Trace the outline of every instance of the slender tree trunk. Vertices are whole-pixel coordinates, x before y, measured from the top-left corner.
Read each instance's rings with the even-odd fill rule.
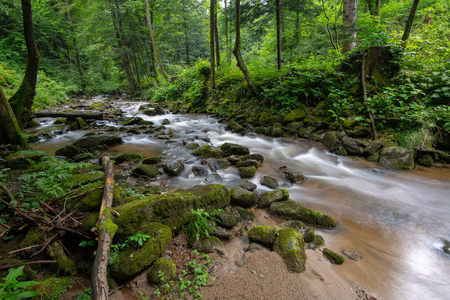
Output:
[[[184,31],[185,43],[186,56],[187,60],[186,59],[187,65],[189,65],[191,64],[190,59],[189,49],[188,36],[188,24],[186,15],[188,10],[187,9],[185,2],[185,0],[183,0],[184,9],[183,22]]]
[[[76,55],[76,59],[78,70],[80,75],[83,79],[84,81],[84,74],[81,63],[80,56],[77,46],[77,41],[75,35],[73,23],[71,14],[70,9],[69,1],[67,0],[66,1],[67,9],[68,19],[73,37],[73,43],[75,50]]]
[[[66,48],[67,52],[68,60],[70,67],[71,70],[73,70],[73,66],[72,63],[70,50],[68,42],[66,42]]]
[[[255,96],[259,95],[258,94],[257,88],[255,84],[253,82],[251,78],[248,70],[241,56],[240,49],[240,0],[236,0],[236,35],[235,44],[234,48],[233,53],[236,58],[237,62],[237,66],[240,68],[244,75],[247,82],[248,86]]]
[[[330,41],[334,49],[337,50],[338,48],[336,44],[334,43],[333,38],[330,27],[330,19],[327,13],[326,12],[325,3],[324,5],[324,0],[322,0],[322,5],[324,14],[327,20],[327,33],[328,31]]]
[[[23,148],[25,148],[27,144],[21,133],[20,128],[15,117],[13,112],[4,94],[1,85],[0,87],[0,138],[4,143],[9,144],[19,145]]]
[[[377,17],[380,17],[381,5],[381,0],[376,0],[376,13]]]
[[[157,80],[157,73],[156,69],[155,64],[154,52],[151,44],[149,45],[146,41],[146,43],[148,54],[150,58],[150,70],[152,73],[155,79]]]
[[[137,79],[138,89],[141,90],[141,83],[139,70],[137,60],[136,54],[134,53],[133,52],[133,57],[135,73],[137,77]]]
[[[376,131],[374,119],[368,103],[367,91],[366,82],[365,77],[366,79],[366,63],[367,53],[364,53],[362,60],[361,79],[362,86],[363,90],[363,97],[365,106],[368,112],[369,117],[371,121],[371,127],[374,139],[377,139],[377,133]]]
[[[32,108],[34,101],[35,92],[37,80],[37,76],[39,64],[39,55],[35,41],[33,21],[32,13],[31,0],[22,0],[22,8],[24,28],[24,33],[27,50],[27,65],[25,75],[19,88],[15,94],[9,99],[9,103],[13,111],[20,128],[23,129],[28,123],[31,117]]]
[[[342,1],[338,11],[337,0],[335,0],[335,20],[333,26],[333,28],[335,36],[335,44],[338,49],[339,45],[339,38],[337,24],[338,18],[343,5],[343,1]]]
[[[295,19],[294,36],[294,48],[298,47],[300,36],[299,38],[300,32],[300,17],[299,19],[300,12],[298,11],[295,12],[296,16]]]
[[[220,65],[220,47],[219,43],[218,24],[218,16],[217,11],[214,12],[214,22],[215,40],[214,38],[215,44],[216,63],[217,67],[221,66]],[[217,0],[213,0],[215,1],[215,9],[217,10]]]
[[[275,0],[276,2],[276,18],[277,38],[277,66],[280,71],[281,68],[281,33],[280,14],[280,0]]]
[[[161,73],[167,82],[169,82],[169,79],[162,66],[161,63],[158,51],[157,52],[156,42],[154,38],[153,32],[151,19],[150,17],[150,13],[149,9],[148,0],[143,0],[145,1],[146,11],[147,20],[147,24],[149,31],[152,43],[154,54],[156,58],[157,62],[158,65]]]
[[[215,6],[215,0],[210,0],[210,54],[211,74],[211,89],[215,89],[215,45],[214,41],[215,35],[214,28],[215,28],[214,24],[215,16],[214,18]],[[211,93],[212,95],[212,90]]]
[[[419,0],[414,0],[409,16],[407,21],[405,27],[404,33],[402,39],[403,42],[406,42],[410,35],[412,27],[414,21],[415,15],[419,2]]]
[[[225,9],[224,17],[225,19],[225,32],[226,42],[227,60],[228,65],[231,61],[231,57],[230,44],[228,28],[228,17],[227,4],[227,0],[224,1]]]
[[[343,0],[343,21],[344,25],[343,34],[343,41],[342,54],[350,51],[356,47],[356,39],[357,31],[356,24],[357,26],[358,8],[358,0]]]

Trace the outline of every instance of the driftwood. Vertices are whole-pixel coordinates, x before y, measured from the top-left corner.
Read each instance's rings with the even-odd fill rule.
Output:
[[[377,133],[376,131],[374,119],[368,103],[367,91],[366,84],[366,78],[365,80],[366,74],[366,61],[367,53],[364,53],[362,60],[361,78],[363,91],[364,103],[366,108],[368,112],[369,117],[371,121],[371,127],[374,139],[377,139]]]
[[[109,288],[107,280],[107,266],[112,240],[117,226],[112,221],[111,207],[113,198],[114,184],[114,180],[113,165],[108,156],[104,156],[103,159],[103,166],[106,177],[104,191],[97,224],[98,232],[99,232],[98,245],[93,267],[92,284],[92,294],[94,300],[101,299],[108,299],[109,292]]]
[[[54,117],[59,118],[57,117],[62,117],[70,119],[74,119],[80,117],[86,120],[87,119],[104,120],[105,118],[104,114],[103,113],[91,112],[65,112],[45,111],[34,112],[35,117]]]

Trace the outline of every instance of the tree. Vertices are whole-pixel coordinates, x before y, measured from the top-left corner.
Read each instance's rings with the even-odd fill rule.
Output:
[[[210,48],[211,78],[211,89],[215,89],[215,42],[214,44],[215,36],[215,25],[214,27],[215,21],[215,1],[217,0],[210,0]]]
[[[276,2],[276,18],[277,38],[277,65],[278,69],[281,69],[281,25],[280,18],[281,20],[280,13],[280,0],[275,0]]]
[[[402,41],[405,42],[409,38],[414,20],[416,11],[419,3],[419,0],[414,0],[409,16],[407,21],[405,27],[404,33],[402,37]]]
[[[66,0],[67,9],[67,13],[68,19],[73,37],[73,45],[75,49],[76,56],[76,60],[79,73],[83,80],[84,82],[84,74],[83,69],[81,63],[79,51],[77,47],[77,41],[75,35],[74,27],[72,19],[70,3],[69,4],[69,0]]]
[[[356,47],[356,39],[357,31],[356,24],[357,26],[358,8],[358,0],[343,0],[343,21],[344,25],[343,32],[343,39],[342,54],[350,51]]]
[[[22,147],[26,147],[26,141],[22,135],[19,126],[11,108],[3,92],[3,90],[0,85],[0,120],[1,118],[0,127],[0,136],[3,142],[18,145]]]
[[[236,0],[236,35],[235,44],[234,48],[233,53],[236,58],[237,62],[237,66],[240,68],[244,75],[247,82],[248,86],[255,96],[258,95],[257,89],[251,78],[248,70],[241,56],[240,49],[240,0]]]
[[[17,92],[8,100],[17,120],[18,125],[22,129],[26,127],[31,117],[31,112],[34,101],[37,80],[37,76],[39,65],[39,55],[35,40],[31,0],[22,0],[22,9],[24,29],[24,33],[27,50],[27,65],[25,75],[21,84]]]

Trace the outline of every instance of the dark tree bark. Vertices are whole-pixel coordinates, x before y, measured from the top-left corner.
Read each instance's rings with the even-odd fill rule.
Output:
[[[71,31],[73,35],[73,43],[75,50],[76,56],[76,60],[79,73],[83,80],[84,82],[84,74],[81,63],[80,56],[77,46],[77,40],[76,40],[74,28],[71,14],[70,9],[69,1],[67,0],[66,1],[67,9],[68,19],[71,29]]]
[[[66,42],[66,47],[68,60],[70,67],[71,70],[73,70],[73,65],[72,63],[70,50],[68,42]]]
[[[300,34],[300,16],[299,18],[300,12],[298,10],[294,13],[296,14],[295,20],[294,35],[294,48],[297,47],[298,47]]]
[[[276,2],[276,19],[277,39],[277,65],[278,69],[281,69],[281,32],[280,13],[280,0],[275,0]]]
[[[379,17],[380,17],[381,5],[381,0],[376,0],[376,16]]]
[[[237,66],[240,68],[244,75],[247,82],[248,86],[255,96],[259,95],[258,94],[257,88],[255,84],[253,82],[251,78],[248,70],[241,56],[240,49],[240,0],[236,0],[236,38],[233,53],[236,58],[237,62]]]
[[[215,28],[214,24],[215,16],[214,18],[215,10],[215,0],[210,0],[210,53],[211,73],[211,89],[215,89],[215,42],[214,44],[215,36]]]
[[[39,64],[39,55],[35,41],[33,21],[32,13],[31,0],[22,0],[22,8],[24,28],[24,33],[27,50],[27,65],[25,75],[19,88],[15,94],[9,99],[9,103],[17,120],[18,125],[22,129],[26,127],[31,117],[32,108],[34,101],[35,92],[37,80],[37,76]]]
[[[406,42],[410,35],[412,27],[414,21],[415,15],[419,2],[419,0],[414,0],[409,16],[407,21],[405,27],[404,33],[402,39],[403,42]]]
[[[186,16],[187,10],[187,8],[184,0],[183,1],[184,9],[183,22],[184,31],[185,43],[186,55],[187,61],[186,59],[187,65],[189,65],[191,64],[190,59],[189,47],[188,38],[188,24]]]
[[[224,1],[225,11],[224,15],[225,21],[225,31],[226,43],[227,59],[227,63],[230,63],[231,61],[231,57],[230,42],[228,28],[228,21],[227,0]]]
[[[0,138],[4,143],[9,144],[19,145],[23,148],[25,148],[27,144],[21,133],[20,128],[18,124],[11,108],[5,96],[0,85],[0,121],[1,119],[0,126]]]
[[[327,31],[329,35],[329,39],[334,49],[337,50],[338,48],[333,39],[332,33],[330,27],[330,19],[327,13],[326,12],[325,3],[324,5],[324,0],[322,0],[322,5],[324,14],[327,20]]]
[[[161,73],[167,82],[169,82],[169,79],[162,66],[160,59],[159,54],[157,50],[156,43],[153,32],[152,23],[150,16],[150,14],[148,0],[144,0],[145,2],[146,10],[147,24],[152,43],[153,50]]]
[[[214,14],[214,22],[215,40],[215,45],[216,63],[217,67],[221,66],[220,65],[220,47],[219,43],[218,24],[218,15],[216,11]],[[215,0],[215,9],[217,9],[217,0]]]
[[[343,41],[342,54],[350,51],[356,47],[356,39],[357,31],[356,24],[357,26],[358,8],[358,0],[343,0],[343,21],[344,25],[343,34]]]

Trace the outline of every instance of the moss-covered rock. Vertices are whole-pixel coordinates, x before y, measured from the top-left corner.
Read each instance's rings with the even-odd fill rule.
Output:
[[[249,242],[250,240],[251,244],[253,242],[260,244],[271,249],[277,235],[277,231],[273,228],[268,227],[268,226],[259,225],[252,227],[248,233]]]
[[[221,222],[219,223],[225,227],[230,228],[231,228],[237,225],[238,221],[236,216],[235,213],[229,212],[222,212],[218,214],[218,220]]]
[[[256,168],[253,166],[251,167],[239,167],[238,170],[239,174],[241,178],[251,178],[255,176],[256,172]]]
[[[382,140],[375,140],[367,146],[364,150],[363,154],[366,156],[370,156],[374,154],[380,150],[383,146],[384,144]]]
[[[223,208],[230,204],[230,194],[227,188],[222,185],[215,184],[211,185],[198,186],[188,189],[181,189],[171,193],[150,195],[149,197],[137,200],[115,207],[115,209],[121,216],[114,221],[119,227],[116,237],[119,239],[134,235],[139,232],[144,232],[151,222],[159,222],[173,228],[179,228],[186,223],[191,213],[191,209],[205,209],[208,211],[212,211],[216,209]]]
[[[74,284],[73,280],[69,277],[61,277],[59,278],[51,278],[40,281],[36,285],[32,285],[29,289],[31,291],[39,294],[35,296],[31,299],[47,299],[49,300],[58,299]]]
[[[142,164],[152,165],[157,164],[161,162],[162,162],[163,157],[162,159],[162,157],[148,157],[150,158],[146,158],[142,160]]]
[[[86,121],[82,118],[81,117],[77,117],[75,120],[76,123],[78,124],[79,128],[86,128],[88,125]]]
[[[122,138],[118,135],[114,134],[99,134],[95,135],[89,135],[82,138],[76,141],[71,145],[73,145],[80,148],[90,149],[103,145],[110,146],[123,143],[122,142]]]
[[[325,146],[330,152],[334,152],[338,150],[343,148],[343,146],[340,140],[337,138],[336,133],[337,132],[329,131],[324,136],[322,142]]]
[[[185,167],[184,163],[181,161],[175,161],[164,165],[163,168],[164,172],[170,176],[179,176],[184,169]]]
[[[285,175],[285,176],[291,183],[295,183],[304,181],[307,178],[302,174],[297,172],[285,171],[283,172]]]
[[[76,162],[80,162],[88,160],[93,159],[95,158],[93,154],[91,153],[81,153],[79,154],[74,157],[73,156],[73,161]]]
[[[308,243],[311,242],[313,242],[315,240],[316,234],[315,236],[315,231],[313,227],[311,227],[307,229],[303,236],[304,237],[304,241]]]
[[[380,157],[380,154],[378,153],[374,153],[374,154],[369,156],[367,159],[370,161],[374,162],[378,162]]]
[[[411,170],[414,166],[414,155],[413,150],[395,146],[384,148],[381,151],[380,156],[379,163],[384,166],[397,169],[404,169]]]
[[[176,266],[172,260],[167,258],[159,258],[148,271],[147,276],[149,283],[159,284],[163,284],[171,281],[172,280],[176,279]],[[158,276],[161,272],[162,276]]]
[[[45,231],[44,231],[36,225],[33,225],[28,231],[25,237],[21,243],[19,248],[25,248],[33,245],[37,245],[41,244],[45,242],[47,238]]]
[[[169,125],[170,123],[170,122],[167,118],[163,120],[161,124],[164,125]]]
[[[143,164],[139,166],[132,171],[133,174],[139,176],[143,176],[151,178],[155,178],[159,176],[161,173],[156,166],[152,165]]]
[[[323,255],[333,264],[340,264],[344,263],[345,260],[344,257],[338,254],[327,248],[324,248],[323,251]]]
[[[67,118],[60,117],[62,118],[58,118],[52,123],[55,125],[61,125],[66,124],[67,120]]]
[[[310,245],[311,248],[316,248],[324,245],[325,243],[324,238],[320,235],[315,235],[315,237],[314,241],[311,242]]]
[[[250,153],[249,149],[246,147],[241,145],[230,143],[223,143],[220,148],[225,156],[236,155],[249,155]]]
[[[197,177],[204,177],[209,175],[207,168],[203,166],[193,166],[192,169],[192,173]]]
[[[358,125],[359,123],[359,121],[355,119],[347,119],[349,120],[345,120],[342,124],[343,128],[346,129],[351,129]]]
[[[81,149],[72,145],[68,145],[68,146],[63,147],[56,150],[55,155],[58,156],[62,156],[68,158],[73,158],[81,153],[82,153]]]
[[[82,189],[82,191],[87,193],[80,193],[81,196],[70,199],[66,202],[66,208],[69,210],[73,209],[76,206],[80,211],[91,212],[96,211],[100,208],[102,200],[103,194],[103,189],[104,183],[98,182]],[[113,204],[121,203],[122,197],[120,189],[115,185],[114,188],[113,200]]]
[[[241,207],[237,206],[236,209],[237,212],[239,216],[238,215],[238,220],[241,221],[253,221],[256,217],[256,216],[253,212]]]
[[[140,160],[144,157],[141,154],[137,153],[121,153],[116,156],[112,157],[116,164],[119,164],[125,162],[129,162],[133,161],[135,162]]]
[[[236,167],[252,167],[259,168],[260,166],[260,162],[256,160],[249,159],[247,160],[243,160],[239,161],[236,163]]]
[[[230,166],[230,163],[226,160],[225,159],[209,158],[210,159],[206,159],[205,161],[211,170],[211,171],[215,172],[218,170],[225,169]]]
[[[278,182],[275,178],[268,176],[264,176],[262,180],[260,182],[261,184],[269,187],[273,189],[277,188],[278,186]]]
[[[191,247],[196,250],[203,253],[212,253],[214,250],[214,248],[223,248],[224,246],[223,242],[218,238],[214,236],[210,236],[209,238],[203,238],[199,240],[196,240],[195,237],[190,237],[189,242],[190,247]]]
[[[159,258],[164,254],[171,241],[172,233],[170,228],[162,224],[157,223],[153,223],[145,229],[147,230],[140,232],[150,236],[144,244],[140,247],[136,244],[130,245],[119,253],[118,262],[111,266],[111,273],[115,279],[125,279],[133,276],[139,273],[144,269],[150,266]]]
[[[69,274],[73,275],[77,273],[77,268],[73,260],[67,256],[61,244],[57,242],[53,242],[46,248],[47,252],[50,256],[56,260],[58,269],[61,273],[65,274]]]
[[[417,163],[422,166],[429,167],[431,167],[432,166],[434,162],[433,158],[431,154],[426,154],[422,156],[417,160]]]
[[[237,205],[243,207],[249,207],[254,206],[258,202],[259,198],[258,194],[255,193],[247,190],[240,186],[236,186],[231,189],[230,190],[230,200],[232,204]]]
[[[306,262],[305,243],[302,236],[298,232],[291,228],[285,228],[278,230],[276,238],[273,245],[273,249],[283,258],[289,270],[292,272],[300,273],[305,271],[306,267]]]
[[[246,130],[245,129],[245,128],[235,121],[234,120],[230,120],[227,125],[233,131],[242,134],[244,134]]]
[[[296,220],[289,220],[282,226],[287,227],[288,227],[300,232],[306,230],[307,227],[306,226],[303,222]]]
[[[297,108],[293,110],[284,118],[283,123],[287,124],[287,123],[299,121],[303,120],[307,115],[307,112],[304,110],[300,108]]]
[[[262,164],[264,163],[264,156],[258,153],[252,153],[254,154],[249,154],[241,157],[240,159],[241,161],[250,160],[255,160]]]
[[[336,220],[329,216],[319,212],[311,210],[307,208],[292,200],[280,202],[273,202],[270,206],[270,213],[277,216],[288,218],[301,221],[308,224],[320,227],[327,228],[336,228],[338,224]]]
[[[196,156],[200,156],[202,158],[208,158],[212,157],[217,158],[221,158],[221,154],[220,151],[213,149],[212,148],[210,145],[205,145],[199,148],[198,148],[191,153]]]
[[[264,124],[270,124],[271,117],[270,116],[267,112],[262,112],[259,117],[259,123]]]
[[[347,136],[346,136],[342,138],[342,143],[345,149],[347,150],[348,154],[353,155],[361,156],[363,152],[365,147],[364,143],[361,142],[357,140]]]
[[[258,203],[258,207],[265,208],[270,206],[272,202],[282,201],[286,201],[289,200],[289,193],[287,189],[279,189],[277,190],[265,192],[261,194]]]
[[[3,163],[5,164],[7,168],[16,169],[24,169],[28,168],[31,164],[30,161],[38,162],[36,161],[38,161],[43,157],[48,155],[44,151],[32,150],[25,150],[23,151],[19,151],[11,154],[5,158]]]

